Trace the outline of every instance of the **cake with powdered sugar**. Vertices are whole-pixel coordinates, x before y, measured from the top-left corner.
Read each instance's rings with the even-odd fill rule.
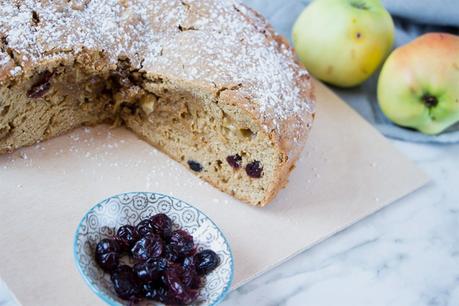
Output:
[[[284,185],[302,150],[314,116],[312,87],[309,75],[297,61],[294,52],[283,38],[275,34],[264,18],[244,5],[232,0],[161,0],[150,1],[134,0],[40,0],[0,0],[0,152],[5,153],[61,134],[80,126],[104,123],[123,125],[219,189],[247,203],[262,206],[270,202]]]

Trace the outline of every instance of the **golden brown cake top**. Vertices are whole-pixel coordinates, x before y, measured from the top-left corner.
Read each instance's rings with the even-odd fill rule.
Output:
[[[288,151],[296,151],[294,145],[302,142],[306,127],[309,127],[313,108],[309,75],[296,61],[292,49],[277,36],[263,18],[237,1],[227,0],[157,0],[146,1],[138,0],[12,0],[0,0],[0,83],[8,79],[31,76],[38,65],[55,60],[69,59],[84,49],[102,51],[115,66],[119,58],[127,57],[134,67],[181,80],[189,80],[223,89],[229,88],[242,106],[254,114],[267,131],[273,131],[278,137],[285,136],[289,141],[285,145]]]

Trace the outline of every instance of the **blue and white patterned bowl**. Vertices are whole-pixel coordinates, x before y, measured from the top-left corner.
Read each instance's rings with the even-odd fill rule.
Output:
[[[158,213],[165,213],[172,219],[176,227],[183,228],[193,235],[199,250],[204,249],[211,249],[219,255],[221,262],[219,266],[205,278],[205,285],[201,290],[198,305],[204,306],[217,304],[222,301],[228,292],[233,278],[233,259],[230,247],[222,232],[204,213],[192,206],[178,199],[158,193],[142,192],[133,192],[113,196],[99,203],[89,210],[78,225],[74,240],[74,258],[79,271],[90,288],[102,299],[110,305],[122,305],[127,303],[118,298],[115,293],[110,280],[110,276],[99,268],[94,259],[95,246],[100,240],[114,235],[117,228],[125,224],[136,224],[142,220]],[[160,305],[155,302],[146,301],[141,305]]]

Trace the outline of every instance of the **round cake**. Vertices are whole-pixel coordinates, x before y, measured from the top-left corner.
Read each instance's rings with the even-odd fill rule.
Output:
[[[14,0],[0,0],[0,154],[62,134],[79,126],[106,123],[123,125],[219,189],[247,203],[262,206],[269,203],[286,182],[303,147],[314,117],[314,103],[310,76],[302,67],[286,40],[276,34],[264,18],[244,5],[232,0],[161,0],[150,1],[132,0]]]

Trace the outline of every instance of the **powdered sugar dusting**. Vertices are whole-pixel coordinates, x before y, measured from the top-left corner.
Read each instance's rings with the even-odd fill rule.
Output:
[[[126,56],[130,58],[131,64],[145,70],[181,79],[197,81],[222,87],[242,84],[235,93],[247,100],[245,108],[253,110],[268,131],[273,130],[290,138],[300,140],[310,120],[309,114],[313,112],[312,101],[308,101],[310,86],[307,73],[294,62],[292,50],[284,44],[278,42],[263,19],[236,1],[230,0],[161,0],[154,1],[128,0],[46,1],[24,0],[12,1],[0,0],[0,36],[5,37],[9,48],[14,49],[16,68],[3,69],[10,61],[6,54],[0,52],[0,80],[23,73],[27,74],[38,63],[69,56],[85,49],[103,51],[111,63],[116,64],[119,57]],[[33,19],[32,15],[39,16],[39,21]]]
[[[0,66],[4,66],[9,63],[11,59],[10,58],[7,53],[0,52]]]
[[[14,68],[10,70],[10,74],[13,76],[16,76],[21,74],[22,72],[22,68],[23,67],[18,66],[14,67]]]

